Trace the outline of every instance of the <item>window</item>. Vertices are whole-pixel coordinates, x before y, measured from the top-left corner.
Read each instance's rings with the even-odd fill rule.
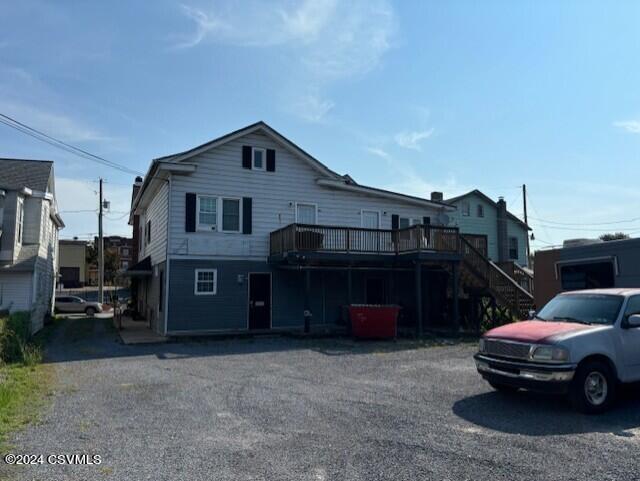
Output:
[[[482,204],[478,204],[477,207],[477,217],[484,217],[484,207]]]
[[[379,229],[379,211],[363,210],[361,212],[361,223],[363,228]]]
[[[127,248],[123,248],[122,251],[122,255],[124,256],[128,256],[129,254],[129,249]]]
[[[577,264],[560,266],[560,275],[561,285],[563,290],[573,290],[595,288],[603,288],[614,287],[615,283],[615,276],[613,262],[609,261],[601,262],[585,262]]]
[[[296,203],[296,222],[302,224],[316,224],[317,220],[317,206],[314,204]]]
[[[468,201],[464,201],[461,205],[462,215],[465,216],[470,216],[470,204]]]
[[[146,239],[148,245],[151,241],[151,220],[149,220],[148,222],[147,220],[146,230]]]
[[[163,311],[164,285],[164,271],[160,271],[159,284],[159,292],[158,307],[158,311],[161,312]]]
[[[24,214],[24,201],[22,198],[18,198],[17,207],[17,222],[16,237],[16,241],[18,244],[22,244],[23,238]]]
[[[640,314],[640,294],[635,296],[631,297],[628,301],[624,316],[625,322],[629,316],[636,314]]]
[[[240,232],[240,199],[222,199],[222,232]]]
[[[215,295],[217,292],[217,269],[196,269],[195,274],[195,284],[194,295]]]
[[[217,230],[217,197],[198,196],[197,200],[198,226],[198,230],[202,229],[209,230]]]
[[[121,260],[121,268],[123,269],[127,269],[129,266],[129,262],[127,260],[123,260],[122,262]]]
[[[518,251],[518,238],[516,237],[509,237],[509,259],[513,260],[517,260],[519,258]]]
[[[404,217],[400,217],[399,222],[399,228],[402,229],[417,225],[421,223],[420,219],[414,218]]]
[[[265,170],[266,158],[266,150],[261,148],[252,148],[252,168],[255,170]]]

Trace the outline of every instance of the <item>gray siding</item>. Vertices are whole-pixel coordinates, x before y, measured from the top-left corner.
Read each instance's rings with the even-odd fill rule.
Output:
[[[268,254],[269,233],[295,221],[295,202],[305,202],[318,204],[317,223],[328,225],[361,226],[361,209],[379,210],[381,228],[391,228],[391,215],[396,214],[420,219],[424,216],[436,217],[437,210],[424,208],[406,203],[318,186],[316,181],[321,175],[304,161],[283,148],[264,134],[254,133],[230,142],[188,160],[188,162],[197,164],[197,172],[188,176],[172,176],[170,240],[170,254],[228,256],[243,258],[264,259]],[[187,192],[218,196],[253,197],[253,234],[249,235],[214,232],[185,233],[185,196]],[[242,145],[276,149],[276,172],[271,172],[242,169]]]
[[[20,311],[29,311],[31,307],[32,272],[0,272],[0,310],[10,310],[11,312]]]

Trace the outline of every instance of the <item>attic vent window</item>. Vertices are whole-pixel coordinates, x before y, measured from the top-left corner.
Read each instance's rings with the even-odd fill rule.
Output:
[[[252,153],[252,168],[255,170],[265,170],[266,156],[266,150],[261,148],[253,148]]]

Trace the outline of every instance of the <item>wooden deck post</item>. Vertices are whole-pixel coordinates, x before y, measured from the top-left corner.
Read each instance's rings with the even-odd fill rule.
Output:
[[[455,260],[452,264],[452,280],[453,284],[452,287],[453,303],[452,322],[454,330],[458,331],[460,326],[459,311],[459,263]]]
[[[423,334],[423,328],[422,324],[423,320],[422,301],[422,265],[420,261],[416,261],[415,266],[415,276],[416,298],[416,337],[421,338]]]
[[[305,286],[304,309],[304,333],[310,333],[311,311],[310,303],[311,287],[311,270],[306,268],[305,273]]]

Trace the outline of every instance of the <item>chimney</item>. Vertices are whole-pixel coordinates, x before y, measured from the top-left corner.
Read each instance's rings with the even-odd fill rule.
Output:
[[[431,197],[430,197],[432,201],[441,202],[443,201],[443,194],[442,192],[434,191],[435,192],[431,192]]]
[[[507,206],[503,196],[498,198],[497,207],[497,237],[498,257],[498,261],[503,262],[509,260],[508,251],[509,246],[508,245],[507,218]]]

